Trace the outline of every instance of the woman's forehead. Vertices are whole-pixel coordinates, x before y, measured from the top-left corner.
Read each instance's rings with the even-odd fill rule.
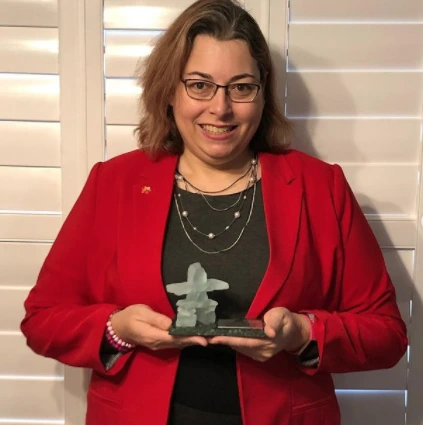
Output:
[[[197,73],[199,78],[201,78],[201,74],[206,75],[210,78],[215,79],[231,79],[235,76],[247,74],[259,78],[259,70],[256,61],[251,55],[248,44],[243,40],[238,40],[221,41],[209,36],[200,35],[195,38],[192,50],[184,69],[184,76],[191,75]]]

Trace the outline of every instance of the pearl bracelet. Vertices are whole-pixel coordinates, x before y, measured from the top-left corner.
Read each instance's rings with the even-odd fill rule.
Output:
[[[119,311],[118,310],[111,313],[108,320],[106,324],[106,328],[105,335],[107,342],[114,348],[121,353],[125,353],[135,348],[135,345],[126,342],[117,336],[113,328],[111,321],[113,315]]]

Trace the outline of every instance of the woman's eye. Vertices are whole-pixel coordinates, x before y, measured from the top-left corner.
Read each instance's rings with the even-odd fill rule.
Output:
[[[245,84],[240,84],[236,85],[235,90],[239,93],[248,93],[252,92],[255,88],[255,86],[247,83],[243,83]]]
[[[209,86],[206,82],[200,81],[196,81],[198,82],[192,82],[188,85],[191,90],[200,91],[208,90]]]

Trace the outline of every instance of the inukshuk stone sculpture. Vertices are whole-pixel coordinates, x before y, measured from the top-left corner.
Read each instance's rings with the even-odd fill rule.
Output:
[[[187,282],[168,284],[166,287],[168,292],[179,296],[186,295],[185,299],[177,301],[177,318],[175,323],[176,327],[194,327],[199,322],[206,325],[213,324],[216,320],[216,315],[215,311],[218,304],[216,301],[208,298],[208,292],[219,290],[224,290],[229,288],[229,283],[216,279],[207,279],[207,274],[199,262],[189,265],[188,271]]]

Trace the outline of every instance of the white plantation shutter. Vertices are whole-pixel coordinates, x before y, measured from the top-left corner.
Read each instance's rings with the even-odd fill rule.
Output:
[[[39,424],[64,424],[64,395],[63,366],[54,361],[37,356],[28,349],[19,328],[19,324],[23,317],[23,301],[36,279],[40,267],[61,224],[61,177],[59,102],[57,1],[35,0],[30,2],[21,0],[0,0],[0,309],[2,316],[0,327],[0,423]]]
[[[53,424],[80,425],[84,423],[86,385],[89,375],[35,355],[28,350],[18,327],[23,314],[22,302],[33,283],[65,214],[69,211],[93,163],[136,148],[133,130],[138,121],[137,101],[140,91],[136,84],[135,71],[139,59],[149,54],[155,39],[192,0],[18,0],[0,0],[0,296],[0,309],[3,313],[0,329],[0,424]],[[392,370],[336,375],[335,380],[343,415],[343,425],[423,425],[422,381],[423,338],[418,326],[423,319],[423,223],[421,117],[423,77],[423,0],[371,0],[246,0],[242,2],[258,21],[270,45],[278,73],[278,94],[295,126],[297,136],[296,147],[332,163],[337,162],[342,166],[377,237],[397,290],[398,304],[412,336],[409,354]]]
[[[410,332],[412,319],[414,326],[422,319],[419,296],[422,292],[421,274],[416,269],[418,251],[419,199],[421,192],[421,149],[423,66],[423,2],[412,0],[406,2],[350,0],[341,1],[327,0],[312,2],[305,0],[290,0],[287,46],[286,110],[297,130],[297,147],[330,162],[337,162],[342,166],[362,208],[369,220],[382,247],[387,265],[396,287],[399,307]],[[418,375],[422,349],[414,349],[414,339],[410,348],[412,363],[407,355],[392,370],[340,375],[334,376],[343,415],[343,424],[378,424],[391,425],[422,423],[421,408],[416,405],[416,392],[422,389],[414,382],[411,393],[409,376]]]

